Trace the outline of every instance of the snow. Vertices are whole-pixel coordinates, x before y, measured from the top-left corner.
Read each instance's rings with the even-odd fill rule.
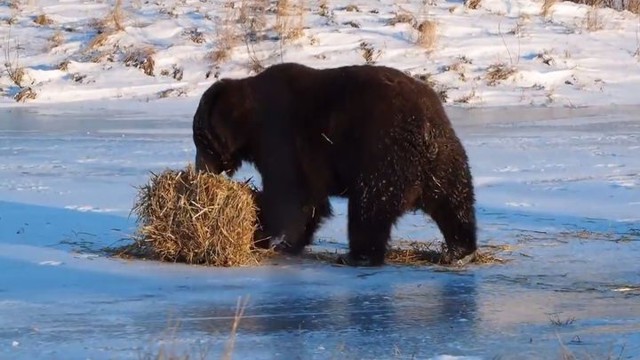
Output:
[[[448,360],[561,358],[570,353],[579,358],[640,359],[640,155],[638,34],[640,21],[636,14],[599,8],[602,29],[590,31],[585,23],[589,7],[568,2],[556,3],[546,18],[540,15],[541,2],[525,0],[483,0],[477,10],[466,9],[460,1],[441,1],[422,8],[419,1],[330,2],[327,17],[320,14],[319,1],[306,1],[303,37],[283,43],[273,39],[255,43],[252,52],[266,65],[290,60],[322,68],[364,62],[360,43],[371,45],[376,62],[425,76],[447,95],[447,111],[469,154],[476,189],[480,245],[499,247],[507,263],[463,268],[421,267],[348,268],[285,257],[268,266],[226,269],[118,259],[107,256],[102,249],[125,243],[135,229],[135,219],[129,216],[137,186],[146,182],[150,171],[184,167],[194,156],[190,123],[201,92],[219,76],[242,77],[250,74],[246,44],[236,42],[229,59],[214,66],[210,54],[217,46],[216,30],[226,11],[225,2],[177,1],[123,2],[123,31],[115,31],[102,46],[90,51],[87,46],[96,34],[96,22],[113,9],[113,2],[19,0],[0,3],[0,41],[5,61],[25,68],[24,87],[31,87],[38,95],[22,104],[12,98],[21,90],[9,78],[5,64],[0,81],[0,359],[153,359],[159,354],[219,359],[229,339],[239,297],[248,301],[235,338],[233,357],[243,359],[421,359]],[[332,199],[335,217],[321,227],[311,251],[346,249],[346,200]],[[440,241],[441,236],[431,221],[421,214],[408,214],[394,227],[393,240]],[[434,50],[414,46],[417,31],[407,24],[386,25],[398,10],[437,22],[438,34]],[[154,77],[123,63],[130,49],[153,47]],[[489,67],[500,64],[516,70],[511,76],[490,86],[485,78]],[[261,181],[254,168],[244,166],[236,178]],[[54,22],[36,26],[33,18],[44,13]],[[58,32],[62,39],[55,47],[49,39]],[[554,326],[552,318],[568,324]],[[346,10],[353,3],[360,11]]]

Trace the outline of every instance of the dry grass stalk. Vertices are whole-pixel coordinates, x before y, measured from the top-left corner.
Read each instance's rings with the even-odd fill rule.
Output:
[[[28,88],[24,88],[19,92],[15,95],[14,99],[18,102],[25,102],[28,100],[32,100],[36,98],[38,94],[30,87],[26,87]]]
[[[19,87],[22,88],[26,72],[24,68],[18,65],[15,65],[11,63],[5,63],[6,70],[9,77],[14,84]]]
[[[20,65],[19,53],[20,49],[20,44],[17,40],[15,46],[11,46],[10,40],[11,36],[10,29],[9,31],[8,39],[4,47],[4,64],[5,70],[7,74],[13,83],[20,88],[24,86],[26,72],[24,67]]]
[[[124,31],[124,13],[122,9],[122,0],[116,0],[113,8],[106,18],[109,21],[106,23],[111,23],[116,31]]]
[[[289,40],[296,40],[304,35],[304,15],[305,11],[304,4],[304,0],[298,0],[297,4],[294,5],[291,0],[278,0],[276,7],[276,22],[274,27],[280,38],[283,42]]]
[[[127,255],[153,258],[167,261],[218,266],[237,266],[257,264],[269,252],[253,249],[253,239],[257,224],[257,211],[252,190],[248,184],[235,182],[222,175],[198,172],[190,165],[184,170],[167,170],[160,174],[152,174],[150,181],[140,188],[133,210],[138,217],[139,228],[135,243],[119,251],[120,255]]]
[[[437,42],[437,24],[435,21],[425,20],[419,24],[417,28],[418,32],[418,37],[416,43],[420,46],[424,48],[429,50],[434,48]]]
[[[123,62],[125,66],[138,68],[143,71],[146,75],[150,76],[154,76],[155,59],[154,61],[153,57],[155,50],[151,47],[146,47],[144,48],[136,48],[129,51],[125,56]]]
[[[362,41],[359,46],[360,50],[361,50],[361,54],[367,65],[372,65],[376,63],[378,58],[382,55],[382,51],[378,49],[378,50],[375,49],[372,44],[368,43],[369,42]]]
[[[485,77],[488,86],[496,86],[499,82],[507,79],[516,72],[516,69],[503,63],[496,63],[498,64],[493,64],[488,67]]]
[[[589,31],[596,31],[603,30],[604,26],[601,16],[599,12],[600,3],[595,3],[590,6],[585,16],[584,21],[583,19],[585,28]]]
[[[477,9],[479,8],[481,4],[481,0],[465,0],[464,2],[464,6],[469,9]]]
[[[360,12],[360,10],[358,6],[354,4],[348,4],[344,9],[345,11],[350,12]]]
[[[64,42],[64,37],[62,31],[58,30],[48,39],[48,42],[50,49],[57,47],[63,44]]]
[[[269,4],[267,0],[242,0],[237,21],[239,23],[243,33],[244,38],[252,42],[258,41],[264,39],[264,32],[267,25],[267,20],[266,15]]]
[[[68,69],[70,62],[69,60],[64,60],[57,65],[57,69],[63,71],[68,71]]]
[[[237,11],[233,6],[233,2],[229,1],[223,5],[223,17],[215,19],[216,27],[215,33],[216,33],[214,45],[214,49],[210,52],[209,57],[214,66],[231,58],[231,54],[238,41],[238,30],[235,23]]]
[[[329,1],[327,0],[320,0],[319,3],[319,8],[318,15],[325,17],[329,17],[330,16]]]
[[[240,321],[248,304],[248,298],[239,298],[237,302],[236,311],[234,317],[234,319],[229,337],[229,339],[225,345],[224,350],[222,357],[223,360],[231,360],[233,352],[235,345],[236,336]]]
[[[604,7],[611,8],[620,11],[626,10],[631,12],[635,14],[640,14],[640,0],[568,0],[578,4],[584,4],[589,6]]]
[[[467,104],[471,102],[476,96],[476,89],[474,88],[472,88],[470,92],[460,97],[453,100],[454,103],[459,104]]]
[[[109,39],[109,37],[114,34],[113,33],[112,31],[105,31],[101,32],[99,31],[89,42],[86,46],[84,50],[85,52],[87,51],[91,51],[99,48],[105,45]]]
[[[400,23],[405,23],[409,24],[413,27],[415,27],[417,23],[415,16],[408,12],[396,12],[396,14],[392,18],[387,21],[387,25],[393,26]]]
[[[37,16],[34,18],[34,23],[35,23],[42,26],[50,25],[54,23],[52,19],[50,19],[46,14],[42,14]]]
[[[542,5],[541,8],[541,16],[545,17],[543,18],[548,18],[551,14],[552,7],[554,6],[557,0],[544,0]]]

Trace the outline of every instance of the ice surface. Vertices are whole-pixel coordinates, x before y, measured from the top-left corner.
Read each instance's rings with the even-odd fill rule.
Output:
[[[125,102],[10,109],[0,113],[0,283],[0,359],[137,359],[165,352],[219,359],[230,334],[239,296],[249,300],[240,322],[233,354],[237,359],[553,359],[568,351],[580,358],[603,358],[640,359],[640,155],[639,107],[565,109],[519,108],[447,109],[468,150],[477,188],[480,245],[509,245],[500,255],[510,262],[491,266],[472,265],[464,269],[421,267],[346,268],[296,259],[282,259],[278,264],[256,268],[221,269],[106,258],[98,249],[118,244],[134,230],[134,219],[128,217],[137,186],[147,180],[148,172],[183,166],[195,156],[190,133],[192,100],[162,102],[146,110],[138,104]],[[314,249],[343,249],[346,244],[345,200],[334,199],[336,217],[321,228]],[[433,224],[420,214],[408,214],[394,229],[394,239],[430,241],[441,239]],[[251,167],[244,167],[238,177],[260,179]]]

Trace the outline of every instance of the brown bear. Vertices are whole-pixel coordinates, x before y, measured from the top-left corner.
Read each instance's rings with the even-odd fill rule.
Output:
[[[285,63],[272,66],[257,75],[242,79],[222,79],[213,84],[202,96],[193,120],[193,139],[197,150],[195,162],[197,170],[231,174],[245,161],[254,164],[262,179],[263,187],[259,202],[262,226],[268,236],[281,239],[279,249],[298,254],[309,244],[322,221],[331,215],[330,196],[348,197],[348,229],[349,253],[340,261],[353,266],[377,266],[383,264],[392,226],[404,212],[422,210],[434,220],[444,237],[447,247],[444,261],[470,261],[477,249],[474,190],[467,155],[449,120],[437,95],[428,85],[392,68],[380,66],[350,66],[327,69],[315,69],[299,64]]]

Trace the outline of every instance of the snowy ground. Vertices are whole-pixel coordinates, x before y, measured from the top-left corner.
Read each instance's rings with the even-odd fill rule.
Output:
[[[195,156],[190,137],[190,117],[196,103],[189,99],[159,100],[152,108],[143,108],[137,102],[115,101],[16,108],[0,112],[0,261],[0,359],[138,359],[157,354],[162,348],[171,353],[219,359],[229,336],[238,297],[249,297],[239,328],[233,356],[244,359],[454,359],[552,359],[569,352],[580,358],[640,359],[640,156],[640,125],[636,117],[640,107],[573,108],[448,109],[471,157],[477,187],[480,245],[510,245],[501,255],[511,261],[506,264],[470,267],[457,271],[431,267],[413,268],[387,266],[379,269],[353,269],[287,259],[279,265],[256,268],[221,269],[110,259],[94,250],[115,244],[133,230],[133,220],[127,218],[135,193],[133,186],[146,182],[148,171],[182,167]],[[421,215],[406,215],[394,232],[394,239],[427,240],[440,239],[433,225]],[[336,217],[321,228],[317,243],[321,248],[345,247],[345,202],[334,201]],[[250,167],[242,169],[239,178],[256,175]]]
[[[196,97],[217,77],[248,76],[257,61],[264,66],[285,61],[323,67],[371,62],[393,66],[417,75],[425,76],[445,95],[447,102],[474,106],[499,105],[535,105],[576,107],[585,105],[636,104],[640,69],[640,17],[634,13],[592,8],[568,2],[555,2],[544,15],[541,1],[523,0],[480,0],[477,9],[467,8],[461,0],[437,1],[404,0],[354,1],[339,0],[305,1],[300,11],[296,0],[278,17],[274,2],[261,0],[213,1],[179,0],[125,1],[117,8],[115,0],[106,1],[6,0],[0,3],[0,41],[5,65],[0,78],[0,106],[13,106],[18,93],[27,102],[52,103],[109,98],[137,99],[147,101],[179,96]],[[434,24],[421,40],[418,25],[426,19]],[[263,3],[273,3],[261,12]]]

